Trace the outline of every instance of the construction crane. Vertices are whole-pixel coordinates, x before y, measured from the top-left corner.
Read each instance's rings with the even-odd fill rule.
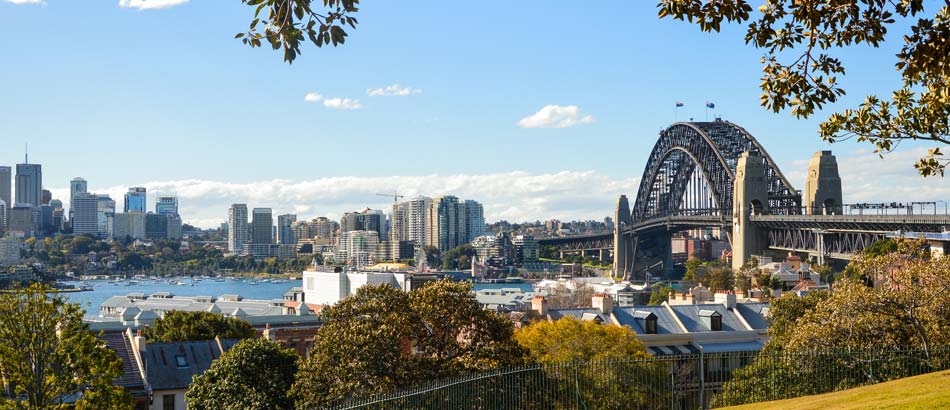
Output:
[[[404,198],[404,195],[400,195],[399,196],[398,191],[393,191],[393,193],[380,193],[374,194],[378,196],[391,197],[393,198],[394,204],[398,202],[399,199]]]

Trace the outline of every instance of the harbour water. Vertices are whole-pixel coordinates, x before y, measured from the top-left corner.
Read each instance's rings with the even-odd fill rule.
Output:
[[[92,280],[81,283],[92,287],[91,291],[74,292],[62,293],[70,302],[80,304],[86,311],[88,316],[97,316],[101,304],[113,296],[124,296],[131,293],[142,293],[146,295],[150,295],[156,292],[168,292],[175,295],[190,296],[219,296],[225,294],[237,294],[246,299],[258,299],[262,300],[277,299],[282,299],[284,293],[293,287],[298,287],[302,286],[301,280],[282,280],[278,283],[268,282],[258,282],[251,279],[226,279],[219,281],[212,279],[207,279],[196,282],[191,286],[192,278],[167,278],[160,280],[136,280],[131,285],[129,281],[114,282],[103,280]],[[475,284],[475,289],[516,288],[526,291],[531,291],[531,283],[503,283],[483,284]],[[64,282],[79,288],[80,282]],[[180,280],[184,285],[172,284],[176,280]]]

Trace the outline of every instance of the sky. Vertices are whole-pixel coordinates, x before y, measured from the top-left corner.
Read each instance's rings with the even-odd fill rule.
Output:
[[[394,199],[376,195],[396,191],[407,196],[448,194],[485,203],[486,220],[599,220],[612,213],[619,193],[634,197],[646,161],[660,131],[675,121],[720,117],[743,126],[763,144],[793,185],[802,190],[809,157],[817,150],[834,150],[841,168],[846,203],[950,199],[950,179],[918,177],[912,165],[928,146],[910,143],[882,159],[852,141],[828,145],[817,137],[818,124],[832,112],[857,105],[867,93],[886,94],[901,83],[893,66],[906,24],[891,32],[882,48],[857,47],[838,52],[849,71],[841,84],[850,94],[806,121],[759,107],[760,51],[744,45],[744,27],[729,27],[719,34],[701,33],[694,25],[656,18],[655,1],[598,1],[531,0],[501,3],[429,1],[365,1],[357,15],[360,23],[341,48],[307,46],[292,66],[284,63],[280,52],[246,47],[232,37],[247,27],[254,11],[236,0],[0,0],[0,166],[22,162],[24,145],[29,143],[30,161],[43,164],[44,185],[65,202],[71,177],[87,178],[91,192],[111,194],[118,203],[129,186],[147,186],[151,204],[159,194],[178,194],[184,222],[209,228],[225,221],[230,203],[273,208],[276,213],[297,213],[301,219],[322,215],[333,217],[364,208],[388,209]],[[715,110],[704,110],[705,101],[715,102]],[[686,104],[676,114],[675,101]]]

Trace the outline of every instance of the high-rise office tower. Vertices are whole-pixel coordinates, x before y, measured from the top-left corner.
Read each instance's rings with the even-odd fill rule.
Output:
[[[42,189],[41,198],[41,205],[48,205],[49,203],[52,199],[52,192],[46,189]]]
[[[107,195],[96,195],[97,201],[97,233],[102,238],[107,238],[112,237],[113,229],[113,220],[115,212],[115,207],[116,203]]]
[[[124,200],[124,212],[139,212],[146,213],[146,204],[147,200],[145,187],[131,187],[125,195]]]
[[[368,208],[358,212],[349,212],[345,213],[341,220],[340,224],[342,232],[346,232],[358,230],[378,232],[378,237],[385,238],[386,230],[386,218],[384,213],[379,210],[373,210]]]
[[[234,254],[240,254],[244,252],[248,239],[248,213],[246,204],[233,204],[229,209],[228,232],[228,251]]]
[[[277,239],[279,244],[296,244],[297,238],[293,227],[297,217],[293,214],[284,214],[278,216],[277,229]]]
[[[24,163],[16,165],[16,179],[15,188],[16,204],[28,204],[33,207],[39,207],[42,203],[42,168],[40,164],[29,164],[28,161]]]
[[[178,198],[175,196],[161,196],[157,198],[156,207],[156,213],[163,215],[179,215],[178,208]]]
[[[252,241],[255,245],[266,244],[274,244],[273,229],[273,220],[271,208],[254,208],[252,212],[252,219],[251,223],[252,227]]]
[[[0,237],[2,237],[6,229],[7,223],[7,205],[4,200],[0,199]]]
[[[88,192],[88,185],[86,180],[80,177],[74,177],[70,182],[70,195],[69,200],[70,208],[69,206],[68,216],[70,221],[73,219],[75,206],[74,202],[74,198],[79,194]]]
[[[483,235],[485,228],[484,211],[482,203],[472,200],[465,200],[465,224],[466,234],[465,243],[469,243],[477,237]]]
[[[433,199],[426,212],[426,245],[436,247],[441,251],[445,252],[465,243],[466,236],[465,225],[465,202],[460,202],[456,196],[441,196]]]
[[[98,235],[98,211],[99,201],[96,195],[85,192],[78,192],[71,197],[72,207],[70,211],[72,215],[71,222],[74,234],[77,235],[85,234]]]
[[[12,178],[12,169],[8,166],[0,166],[0,199],[5,203],[8,208],[13,206],[12,197],[12,188],[11,184]],[[1,217],[6,218],[6,213]]]

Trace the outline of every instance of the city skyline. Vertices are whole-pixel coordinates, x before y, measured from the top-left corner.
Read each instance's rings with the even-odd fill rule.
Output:
[[[882,159],[852,141],[829,145],[816,137],[817,124],[830,112],[856,104],[866,92],[885,92],[900,82],[898,73],[876,68],[891,63],[900,41],[889,41],[880,49],[843,50],[849,94],[806,121],[760,108],[758,52],[741,45],[742,28],[730,27],[712,37],[682,23],[658,21],[653,3],[604,3],[577,9],[554,4],[541,17],[534,2],[513,5],[510,12],[521,17],[492,31],[473,30],[492,10],[460,4],[381,4],[361,10],[360,24],[342,48],[306,49],[290,68],[267,50],[248,49],[231,37],[245,27],[249,12],[241,3],[165,2],[167,8],[120,7],[114,2],[87,4],[49,0],[43,5],[0,2],[0,23],[55,49],[15,47],[15,39],[4,39],[9,58],[0,63],[7,75],[0,79],[0,134],[12,149],[0,153],[0,165],[14,165],[22,160],[21,145],[30,142],[32,162],[44,164],[44,186],[62,199],[72,177],[81,176],[90,181],[90,190],[120,200],[129,187],[144,186],[149,190],[149,210],[159,194],[180,196],[184,221],[210,228],[227,219],[226,209],[232,202],[271,207],[275,212],[338,217],[350,209],[387,209],[392,204],[374,194],[395,190],[412,195],[473,197],[485,203],[486,220],[599,219],[611,213],[610,205],[620,193],[633,197],[657,132],[677,120],[706,119],[705,100],[716,104],[708,113],[742,125],[761,141],[797,189],[803,189],[808,158],[816,151],[830,148],[840,160],[845,202],[888,200],[924,201],[950,198],[950,185],[945,178],[920,178],[911,166],[927,146],[910,143]],[[108,34],[110,29],[135,34],[100,43],[62,44],[35,28],[49,23],[91,34]],[[356,153],[377,155],[378,161],[353,160]],[[660,42],[633,41],[643,35],[665,39]],[[905,32],[894,29],[887,37],[897,39]],[[561,34],[570,25],[573,36]]]

